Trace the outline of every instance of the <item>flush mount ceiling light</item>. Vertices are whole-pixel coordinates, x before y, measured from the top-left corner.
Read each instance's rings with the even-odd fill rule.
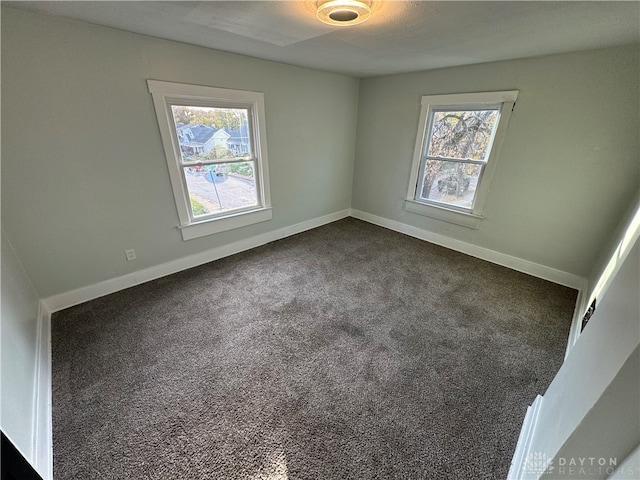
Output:
[[[368,19],[371,13],[371,9],[368,2],[357,0],[331,0],[325,2],[319,1],[317,9],[317,18],[326,24],[343,26],[354,25],[361,23]]]

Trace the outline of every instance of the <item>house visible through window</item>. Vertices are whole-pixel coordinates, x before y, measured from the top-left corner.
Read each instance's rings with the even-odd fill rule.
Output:
[[[149,89],[153,96],[183,235],[186,239],[239,227],[271,218],[267,169],[266,146],[264,131],[263,97],[261,93],[179,84],[149,80]]]
[[[249,113],[247,109],[241,109],[172,105],[173,118],[181,155],[181,166],[183,170],[189,196],[192,217],[204,217],[224,212],[258,205],[258,201],[255,177],[255,161],[252,157],[248,132]]]
[[[433,96],[423,96],[421,116],[407,201],[407,210],[473,228],[478,227],[484,202],[495,167],[497,156],[509,117],[517,96],[517,91]]]

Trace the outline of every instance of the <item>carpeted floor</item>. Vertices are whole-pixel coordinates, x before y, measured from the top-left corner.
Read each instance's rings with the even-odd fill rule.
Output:
[[[54,467],[55,479],[245,479],[249,480],[436,479],[505,479],[527,406],[546,389],[562,361],[577,292],[360,221],[349,218],[262,247],[104,297],[54,314],[52,327],[53,373]]]

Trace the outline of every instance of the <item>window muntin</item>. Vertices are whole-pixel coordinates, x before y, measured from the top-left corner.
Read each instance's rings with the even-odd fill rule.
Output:
[[[264,102],[262,93],[172,83],[149,80],[148,85],[154,101],[180,222],[179,226],[185,240],[271,219],[264,121]]]
[[[510,114],[517,97],[518,91],[428,96],[423,97],[421,115],[406,206],[409,211],[422,214],[472,228],[478,228],[482,208],[495,167],[497,156]],[[455,216],[461,214],[475,217],[472,222]],[[438,212],[431,209],[445,209]]]

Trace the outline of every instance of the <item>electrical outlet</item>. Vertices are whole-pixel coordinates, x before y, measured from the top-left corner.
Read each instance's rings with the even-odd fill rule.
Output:
[[[127,249],[129,250],[125,250],[125,254],[127,261],[132,261],[136,259],[136,254],[134,249]]]

